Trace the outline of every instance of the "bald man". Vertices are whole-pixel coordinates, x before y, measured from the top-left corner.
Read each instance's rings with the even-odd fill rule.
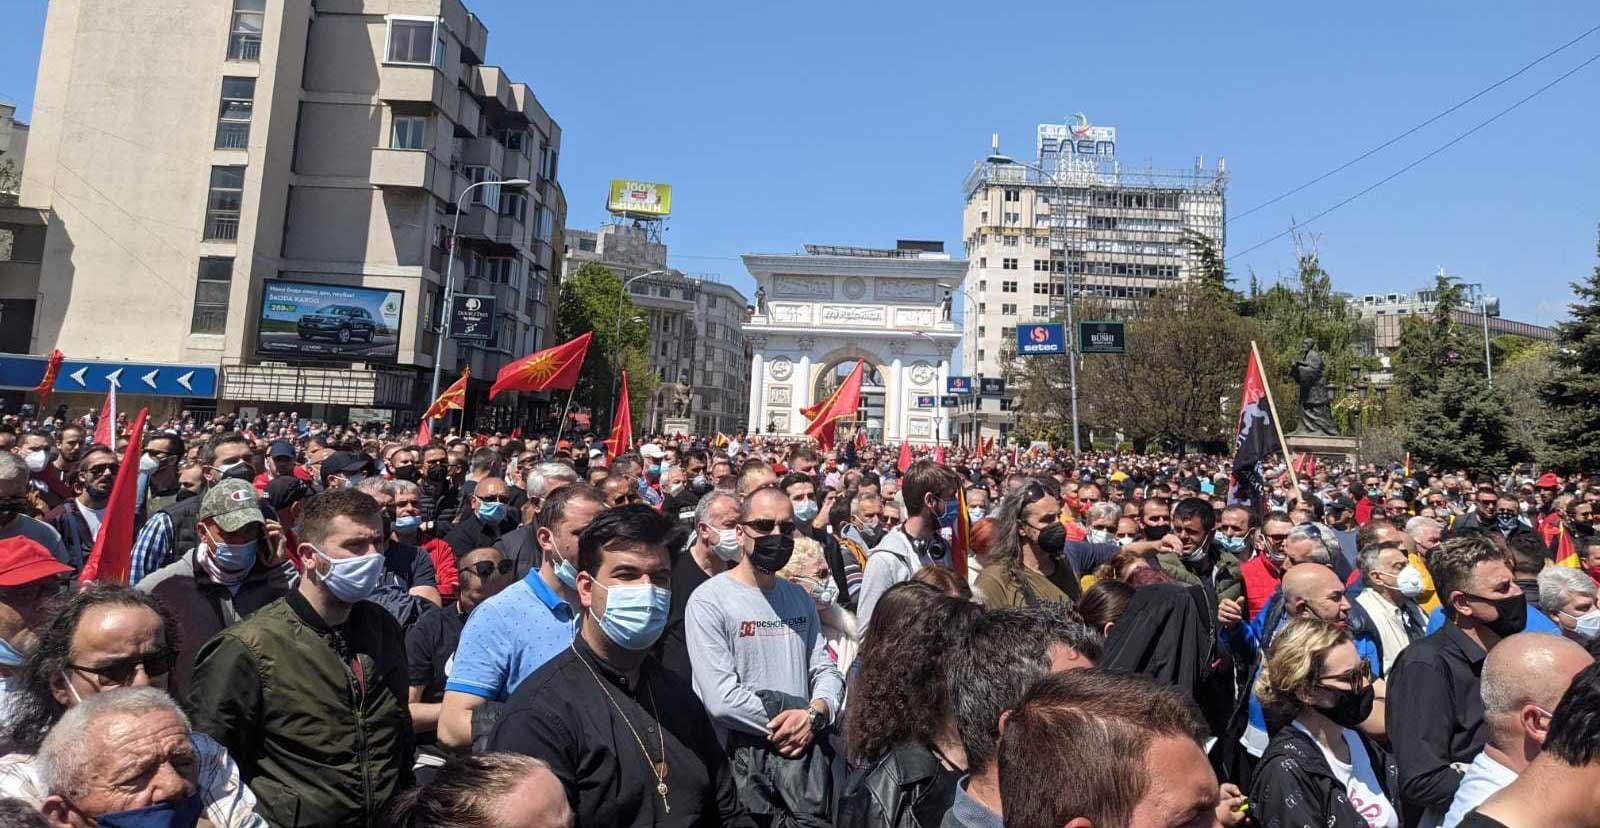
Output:
[[[1342,583],[1330,567],[1317,563],[1302,563],[1290,567],[1285,571],[1281,586],[1285,611],[1288,618],[1313,617],[1348,630],[1350,605]]]
[[[1541,751],[1550,727],[1551,714],[1576,675],[1594,661],[1583,647],[1563,637],[1544,633],[1523,633],[1508,637],[1486,655],[1479,684],[1489,736],[1483,750],[1469,765],[1440,828],[1455,828],[1466,814],[1516,779]]]

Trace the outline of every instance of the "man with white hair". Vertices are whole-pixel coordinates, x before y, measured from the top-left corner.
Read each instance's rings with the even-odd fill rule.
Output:
[[[1510,636],[1489,652],[1483,663],[1480,686],[1488,737],[1482,752],[1468,765],[1451,805],[1439,828],[1455,828],[1465,815],[1517,778],[1540,752],[1550,729],[1551,715],[1575,676],[1594,661],[1580,645],[1557,636],[1541,633],[1524,633]]]
[[[188,719],[165,692],[151,687],[110,690],[95,694],[69,709],[47,734],[36,760],[43,789],[49,793],[39,808],[53,826],[112,825],[135,824],[134,819],[149,820],[152,809],[164,812],[165,824],[182,828],[193,828],[203,811],[199,791],[199,760]]]
[[[493,545],[505,559],[514,562],[513,580],[524,579],[529,571],[540,566],[541,554],[536,535],[538,527],[538,514],[545,499],[563,487],[580,481],[580,477],[571,466],[560,462],[541,462],[530,468],[525,476],[525,489],[527,497],[521,526],[501,536]]]
[[[1584,571],[1563,566],[1548,566],[1538,574],[1538,607],[1560,627],[1563,635],[1580,645],[1586,645],[1600,633],[1600,610],[1596,610],[1597,588],[1593,580]]]
[[[1422,516],[1418,516],[1408,519],[1404,526],[1404,531],[1414,542],[1416,546],[1416,553],[1425,560],[1428,554],[1440,544],[1444,525],[1435,519]]]
[[[1365,587],[1355,598],[1355,603],[1364,610],[1381,644],[1383,669],[1387,672],[1401,651],[1412,642],[1426,636],[1426,618],[1416,600],[1423,590],[1422,575],[1411,564],[1403,547],[1395,543],[1372,544],[1359,550],[1357,562]]]

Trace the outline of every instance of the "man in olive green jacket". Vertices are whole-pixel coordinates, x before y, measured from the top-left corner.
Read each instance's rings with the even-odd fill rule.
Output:
[[[392,797],[412,784],[414,740],[409,712],[404,636],[399,625],[386,610],[366,600],[383,575],[383,527],[377,502],[355,489],[338,489],[311,498],[302,510],[299,548],[301,575],[296,590],[227,629],[199,650],[190,689],[194,726],[226,746],[258,800],[258,811],[271,825],[286,828],[366,828],[376,825]]]

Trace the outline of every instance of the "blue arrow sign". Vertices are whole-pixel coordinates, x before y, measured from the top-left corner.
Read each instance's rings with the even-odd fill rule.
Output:
[[[55,392],[105,393],[114,383],[120,394],[204,398],[216,398],[218,371],[215,366],[68,359],[63,362],[55,384]],[[47,358],[40,356],[9,356],[0,356],[0,388],[32,390],[41,381],[46,367]]]

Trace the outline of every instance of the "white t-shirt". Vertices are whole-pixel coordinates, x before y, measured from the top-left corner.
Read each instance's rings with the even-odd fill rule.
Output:
[[[102,525],[105,512],[105,508],[97,509],[84,505],[80,502],[78,506],[80,513],[84,519],[92,537],[97,539],[100,529]]]
[[[1345,786],[1347,798],[1353,808],[1365,821],[1370,828],[1399,828],[1398,813],[1383,791],[1365,747],[1355,732],[1345,727],[1342,731],[1352,763],[1341,762],[1328,750],[1313,738],[1336,779]],[[1298,722],[1293,722],[1294,726],[1311,735],[1309,730]]]

